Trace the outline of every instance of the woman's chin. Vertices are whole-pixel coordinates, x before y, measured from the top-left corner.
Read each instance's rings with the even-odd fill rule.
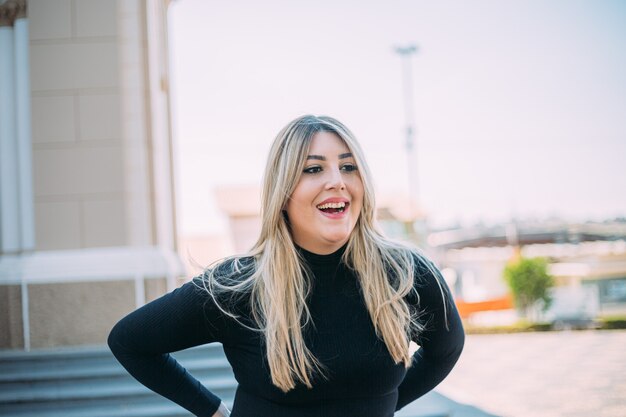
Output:
[[[350,235],[351,234],[347,234],[343,233],[344,234],[339,234],[325,237],[324,242],[330,247],[334,247],[337,249],[344,245],[348,240]]]

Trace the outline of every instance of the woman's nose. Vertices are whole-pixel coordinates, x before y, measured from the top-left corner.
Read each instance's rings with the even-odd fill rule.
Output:
[[[326,189],[332,189],[334,188],[339,189],[344,189],[345,185],[342,174],[339,168],[329,170],[329,177],[327,180]]]

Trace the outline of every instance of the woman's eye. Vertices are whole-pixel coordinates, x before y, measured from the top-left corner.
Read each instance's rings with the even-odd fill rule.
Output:
[[[321,171],[321,167],[317,166],[312,166],[312,167],[305,168],[303,172],[308,174],[312,174],[317,173]]]
[[[345,171],[350,172],[356,171],[357,169],[356,165],[351,164],[347,164],[343,166],[342,165],[342,169]]]

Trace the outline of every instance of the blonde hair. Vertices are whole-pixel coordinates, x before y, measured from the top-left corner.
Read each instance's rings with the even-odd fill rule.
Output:
[[[423,330],[416,313],[405,301],[405,297],[415,289],[414,281],[418,259],[423,257],[416,249],[385,238],[375,225],[375,195],[370,172],[360,147],[353,135],[344,125],[331,117],[306,115],[295,119],[280,131],[270,149],[263,181],[262,196],[262,228],[258,240],[245,256],[227,258],[216,267],[206,269],[204,276],[204,286],[222,312],[235,319],[240,319],[226,304],[227,299],[233,300],[238,296],[244,296],[249,300],[255,327],[245,326],[263,333],[272,383],[285,392],[295,388],[297,381],[312,388],[312,376],[317,373],[324,375],[324,367],[305,345],[302,329],[311,319],[306,301],[310,288],[308,284],[311,272],[299,254],[292,239],[288,219],[283,211],[300,178],[312,138],[317,133],[322,131],[335,133],[343,140],[354,156],[364,188],[362,209],[341,260],[357,274],[368,311],[378,336],[382,339],[395,363],[403,362],[406,367],[410,367],[409,344],[411,336]],[[252,257],[253,262],[243,262],[244,257]],[[434,270],[427,261],[428,268]]]

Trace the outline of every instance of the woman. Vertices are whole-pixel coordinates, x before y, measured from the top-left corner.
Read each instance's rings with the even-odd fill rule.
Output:
[[[122,319],[109,335],[109,346],[122,365],[139,381],[200,417],[309,417],[320,416],[390,417],[399,409],[434,388],[452,369],[462,350],[464,339],[462,324],[447,287],[436,267],[416,250],[385,238],[375,227],[373,185],[361,149],[348,128],[331,117],[302,116],[288,124],[276,137],[268,158],[262,193],[262,230],[257,242],[247,255],[228,258],[180,288],[148,304]],[[238,382],[232,413],[216,397],[183,369],[168,353],[215,341],[221,342]],[[411,358],[408,350],[411,339],[422,346]]]

